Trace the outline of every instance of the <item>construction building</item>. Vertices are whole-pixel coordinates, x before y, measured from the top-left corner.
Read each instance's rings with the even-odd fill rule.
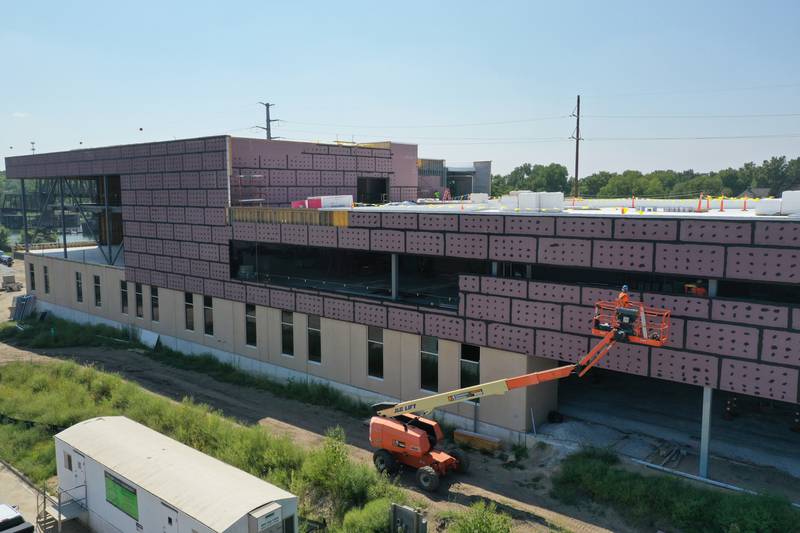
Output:
[[[787,411],[781,435],[787,435],[798,400],[800,345],[800,220],[774,213],[760,216],[739,201],[646,204],[637,199],[597,204],[561,202],[546,208],[493,203],[415,202],[423,185],[422,168],[433,175],[432,165],[418,163],[416,146],[393,143],[351,146],[248,139],[220,136],[6,158],[9,179],[50,180],[54,189],[70,192],[75,181],[96,182],[97,197],[80,211],[99,220],[98,247],[31,252],[25,255],[28,288],[43,309],[78,320],[129,326],[157,334],[163,344],[187,353],[209,353],[249,371],[266,373],[279,379],[318,380],[368,399],[407,399],[576,361],[597,341],[589,334],[594,303],[615,298],[622,284],[630,285],[632,299],[672,311],[669,347],[618,345],[599,365],[641,387],[664,391],[661,399],[692,397],[692,408],[707,424],[712,397],[755,397]],[[449,408],[448,416],[456,423],[510,437],[530,432],[559,407],[559,389],[552,383]],[[397,202],[381,206],[315,210],[286,208],[292,201],[320,195],[350,195],[362,203]]]

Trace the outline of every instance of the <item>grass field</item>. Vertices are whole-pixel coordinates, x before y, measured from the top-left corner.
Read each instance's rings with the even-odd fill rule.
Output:
[[[37,422],[32,428],[16,423],[0,424],[0,456],[38,483],[45,482],[55,474],[55,462],[52,426],[65,427],[88,418],[104,415],[124,415],[197,449],[299,495],[303,516],[326,519],[337,528],[348,522],[348,531],[379,531],[388,526],[388,501],[403,502],[408,500],[406,493],[374,470],[371,465],[356,463],[349,458],[341,430],[333,430],[319,448],[308,451],[297,446],[286,437],[273,435],[260,426],[243,426],[201,405],[185,400],[179,404],[149,393],[117,376],[68,362],[49,364],[13,363],[0,367],[0,413],[17,419]],[[377,524],[377,529],[360,527],[364,523]]]
[[[588,449],[565,458],[553,482],[553,496],[567,503],[578,505],[588,501],[613,508],[631,523],[650,531],[660,528],[669,531],[741,533],[787,533],[800,532],[800,511],[790,506],[789,502],[779,497],[746,495],[701,487],[676,478],[658,474],[645,475],[627,470],[621,466],[616,456],[604,450]]]

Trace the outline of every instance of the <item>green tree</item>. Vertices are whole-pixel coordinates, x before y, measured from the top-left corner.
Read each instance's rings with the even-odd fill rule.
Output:
[[[617,174],[605,171],[601,171],[581,179],[579,182],[579,190],[581,195],[589,197],[594,197],[598,196],[599,192]]]
[[[10,240],[10,235],[11,237],[10,231],[7,227],[0,225],[0,250],[6,251],[10,251],[12,247]]]
[[[468,511],[456,517],[448,529],[452,533],[510,533],[513,522],[509,516],[497,510],[496,504],[492,502],[487,505],[484,501],[480,501],[471,505]]]

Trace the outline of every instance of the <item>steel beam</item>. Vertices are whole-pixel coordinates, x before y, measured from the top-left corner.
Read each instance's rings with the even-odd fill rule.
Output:
[[[397,300],[399,292],[399,256],[396,252],[391,255],[391,296],[392,300]]]
[[[21,179],[22,208],[23,224],[23,236],[24,246],[25,252],[29,252],[28,223],[26,194],[25,179]]]
[[[712,400],[712,393],[713,389],[709,386],[704,386],[703,390],[702,411],[700,445],[699,470],[699,476],[703,478],[708,478],[708,465],[710,437],[710,424]]]
[[[105,219],[106,235],[108,255],[108,260],[113,264],[112,254],[111,229],[111,224],[109,206],[109,184],[108,175],[103,175],[104,185],[104,199]]]
[[[65,178],[61,177],[63,178],[59,178],[60,200],[61,213],[62,233],[63,251],[63,255],[65,259],[68,257],[67,246],[66,223],[65,218],[64,186],[64,182]]]

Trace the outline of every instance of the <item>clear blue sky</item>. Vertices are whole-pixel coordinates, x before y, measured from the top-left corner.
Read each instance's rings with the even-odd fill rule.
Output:
[[[370,2],[164,1],[126,2],[4,2],[0,8],[0,48],[3,52],[0,80],[0,156],[28,153],[33,139],[39,151],[139,142],[225,133],[257,137],[263,132],[246,128],[264,122],[259,100],[275,102],[274,116],[285,120],[273,133],[295,140],[390,140],[419,143],[420,156],[445,158],[453,162],[492,159],[495,172],[506,172],[521,162],[566,164],[572,173],[575,146],[567,138],[573,133],[575,94],[582,94],[581,177],[597,170],[714,169],[777,155],[800,156],[800,137],[711,140],[601,140],[597,138],[800,135],[800,1],[617,2],[485,1]],[[781,114],[797,116],[677,118],[673,115]],[[669,115],[674,118],[605,118],[590,115]]]

